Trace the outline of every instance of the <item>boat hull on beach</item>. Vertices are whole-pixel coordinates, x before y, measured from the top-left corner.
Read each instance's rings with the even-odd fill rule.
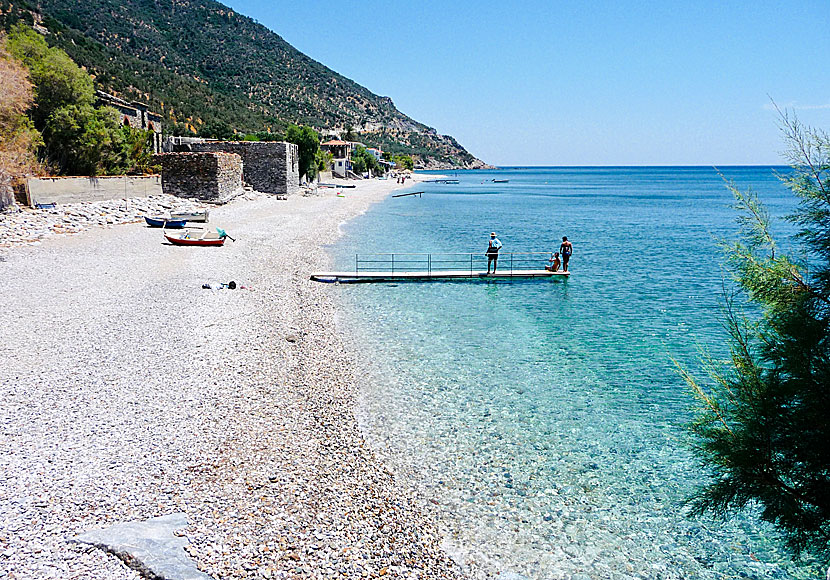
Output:
[[[149,227],[154,227],[170,229],[180,229],[185,227],[187,220],[183,219],[178,219],[159,217],[154,217],[144,216],[145,221]]]
[[[209,210],[206,209],[201,211],[183,212],[175,212],[171,213],[171,218],[175,220],[183,220],[189,222],[205,223],[209,221]]]
[[[222,246],[227,236],[215,232],[194,230],[186,230],[182,232],[170,233],[165,232],[164,237],[172,244],[182,246]]]

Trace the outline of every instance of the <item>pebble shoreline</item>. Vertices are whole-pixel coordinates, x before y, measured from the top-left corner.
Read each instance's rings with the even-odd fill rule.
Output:
[[[347,340],[335,326],[337,287],[310,282],[308,272],[329,267],[324,245],[337,239],[339,225],[390,193],[395,184],[379,181],[363,183],[338,199],[333,189],[314,197],[293,197],[281,202],[269,196],[248,195],[211,211],[211,226],[222,227],[238,240],[221,248],[180,248],[162,244],[160,232],[136,223],[100,228],[91,225],[130,222],[147,209],[138,202],[110,221],[97,203],[74,224],[83,235],[55,236],[59,219],[22,226],[17,213],[0,216],[1,323],[7,335],[0,344],[0,387],[4,403],[0,411],[0,465],[6,478],[0,489],[0,578],[139,578],[137,573],[103,551],[71,542],[76,534],[122,522],[185,512],[191,525],[181,532],[190,540],[189,552],[201,570],[218,579],[301,578],[461,578],[460,568],[444,552],[433,516],[424,512],[365,443],[353,414],[361,373]],[[201,283],[234,279],[246,290],[202,290]],[[145,202],[164,209],[172,200],[150,198]]]
[[[155,216],[168,214],[171,210],[180,211],[193,211],[204,208],[201,205],[169,195],[157,195],[144,198],[134,198],[84,203],[65,204],[55,207],[40,209],[22,207],[0,213],[0,247],[9,247],[17,245],[36,242],[55,235],[80,233],[96,226],[110,226],[143,221],[143,215]]]

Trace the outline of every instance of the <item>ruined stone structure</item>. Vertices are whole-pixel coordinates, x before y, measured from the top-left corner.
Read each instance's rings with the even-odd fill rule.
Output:
[[[243,180],[257,191],[278,195],[295,195],[299,190],[298,152],[297,145],[285,142],[243,142],[213,142],[193,143],[189,145],[193,152],[216,152],[220,151],[237,154],[243,159]]]
[[[165,153],[154,157],[155,162],[160,162],[162,169],[162,189],[164,193],[211,203],[224,203],[242,191],[243,162],[240,156],[236,154],[220,152],[208,153]]]
[[[148,105],[138,102],[128,102],[109,94],[100,91],[96,91],[97,101],[99,105],[111,107],[118,111],[121,118],[122,124],[138,129],[153,131],[153,153],[160,153],[162,149],[162,123],[163,117],[156,113],[149,111]]]

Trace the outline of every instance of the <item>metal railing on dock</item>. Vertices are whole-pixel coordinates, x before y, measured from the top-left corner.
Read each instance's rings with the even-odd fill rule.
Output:
[[[356,276],[362,272],[403,273],[421,273],[429,277],[432,273],[460,272],[469,272],[469,276],[477,276],[479,271],[487,271],[488,257],[482,253],[384,253],[382,254],[355,254],[354,269]],[[533,270],[543,270],[553,256],[553,252],[528,252],[524,253],[499,253],[497,267],[501,273],[507,272]]]

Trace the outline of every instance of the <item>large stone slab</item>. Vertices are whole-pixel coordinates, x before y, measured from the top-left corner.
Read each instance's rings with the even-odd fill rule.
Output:
[[[188,542],[186,538],[174,536],[174,530],[188,526],[185,514],[177,513],[140,522],[129,522],[115,525],[109,528],[93,531],[77,536],[75,540],[82,543],[90,544],[113,554],[122,560],[130,567],[155,580],[213,580],[211,576],[199,571],[184,549]]]

